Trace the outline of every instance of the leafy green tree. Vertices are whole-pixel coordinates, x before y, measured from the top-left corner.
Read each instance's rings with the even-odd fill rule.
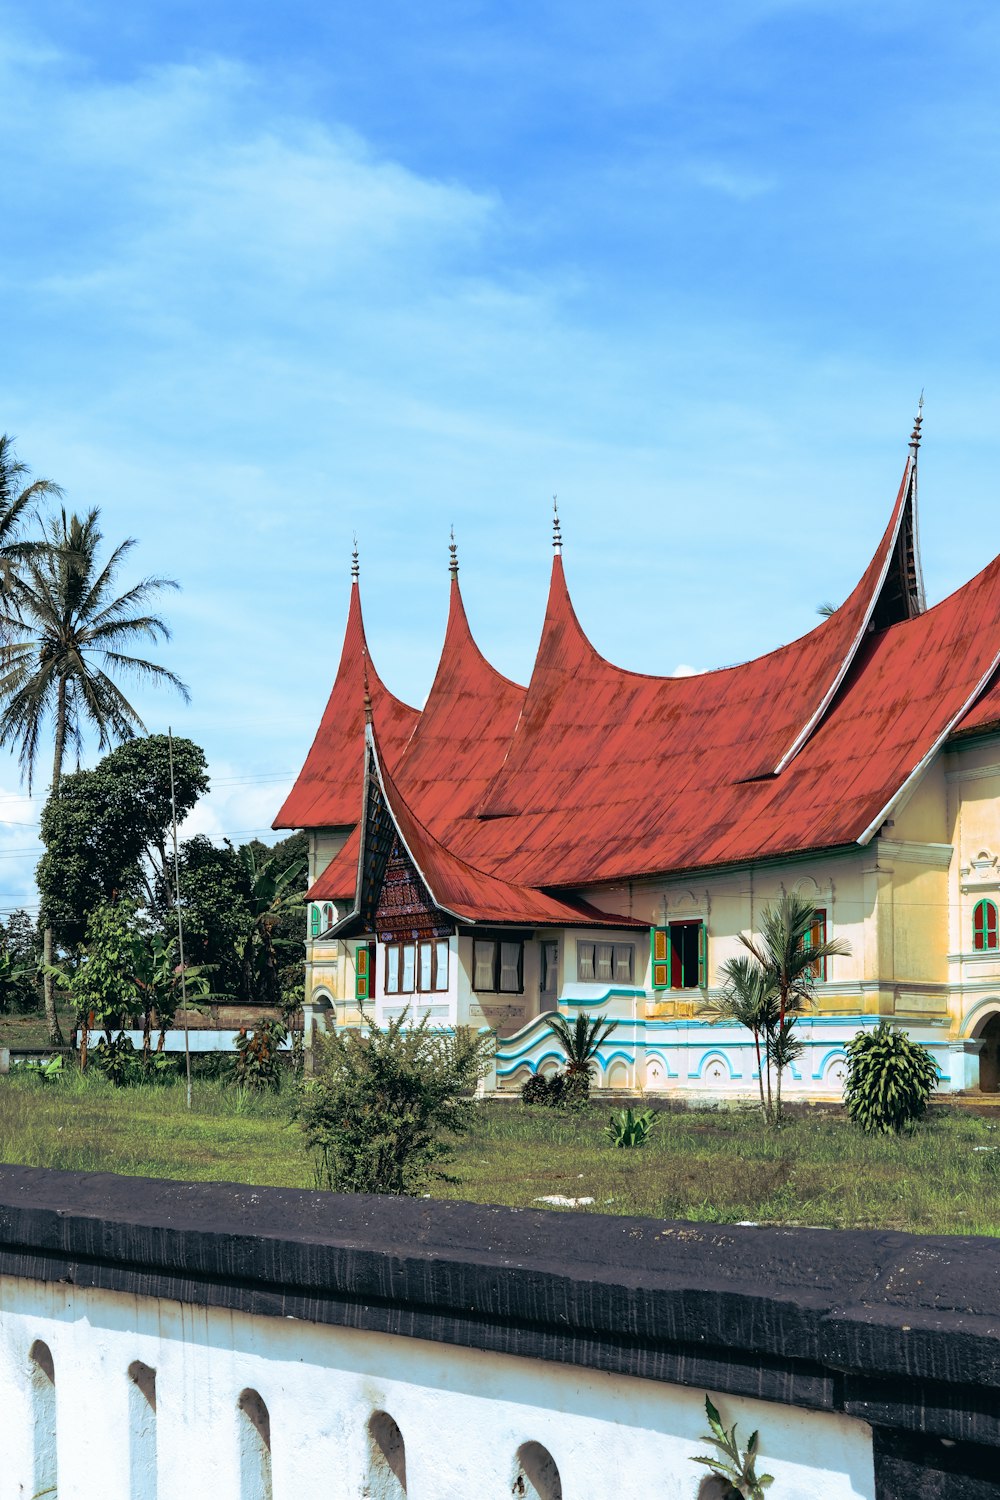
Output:
[[[126,901],[101,903],[92,913],[86,928],[84,951],[76,965],[53,970],[53,976],[66,991],[76,1011],[78,1025],[85,1035],[95,1029],[103,1029],[110,1046],[112,1030],[137,1008],[137,995],[132,973],[132,947],[136,918],[135,908]]]
[[[180,965],[178,957],[179,946],[176,938],[166,939],[162,933],[154,932],[149,935],[132,930],[128,963],[129,987],[133,992],[143,1036],[142,1057],[144,1067],[149,1065],[151,1046],[151,1033],[154,1014],[160,1033],[156,1051],[162,1052],[166,1032],[173,1024],[178,1007],[185,999],[188,1008],[206,998],[210,987],[198,967],[190,964]]]
[[[313,1158],[317,1185],[335,1191],[413,1195],[422,1191],[434,1180],[449,1180],[442,1168],[452,1152],[450,1139],[469,1128],[473,1105],[461,1096],[471,1091],[491,1066],[494,1040],[491,1032],[476,1033],[465,1027],[450,1033],[432,1029],[426,1015],[417,1026],[408,1026],[406,1012],[386,1026],[344,1030],[317,1037],[315,1075],[301,1086],[297,1115]]]
[[[306,862],[304,856],[285,865],[280,857],[269,853],[262,861],[258,855],[258,847],[251,845],[240,846],[237,853],[243,868],[249,924],[242,946],[242,993],[260,1003],[281,1007],[283,999],[282,969],[283,947],[290,941],[283,935],[290,921],[301,923],[304,907],[304,881]],[[301,934],[296,945],[301,946]]]
[[[304,895],[306,887],[306,837],[297,833],[270,848],[256,841],[238,848],[227,842],[220,848],[201,834],[185,841],[180,849],[179,871],[186,954],[211,976],[213,993],[230,996],[239,1003],[269,1003],[280,1007],[301,979],[300,967],[304,951]]]
[[[11,577],[0,625],[5,641],[0,689],[0,744],[15,747],[30,790],[44,731],[51,726],[53,741],[52,792],[59,788],[67,746],[80,758],[86,731],[95,733],[101,751],[144,730],[143,720],[117,684],[120,679],[173,686],[187,699],[187,689],[176,675],[160,665],[127,652],[134,642],[168,640],[170,631],[160,617],[147,611],[150,599],[164,589],[178,587],[171,579],[145,578],[116,596],[117,576],[135,542],[130,538],[119,544],[102,564],[98,509],[82,517],[61,513],[47,522],[43,542]],[[46,1015],[51,1041],[62,1041],[52,992],[53,928],[46,918],[43,937]]]
[[[64,776],[46,804],[41,818],[41,838],[47,849],[38,866],[37,879],[44,910],[58,944],[73,949],[82,943],[88,918],[99,903],[124,897],[156,910],[165,882],[172,883],[169,849],[171,810],[168,736],[154,735],[132,739],[104,756],[94,768]],[[192,741],[181,738],[172,742],[178,819],[185,817],[208,787],[204,753]]]
[[[12,912],[6,923],[0,922],[0,1011],[29,1011],[37,1008],[41,1000],[41,985],[38,970],[41,959],[41,939],[35,922],[24,910]]]

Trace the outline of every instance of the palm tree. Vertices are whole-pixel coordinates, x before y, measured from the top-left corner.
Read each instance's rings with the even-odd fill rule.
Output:
[[[571,1087],[577,1091],[582,1100],[586,1099],[600,1046],[618,1027],[618,1021],[581,1012],[576,1015],[572,1027],[563,1015],[546,1014],[545,1021],[567,1058],[565,1072]]]
[[[148,600],[162,589],[178,587],[174,580],[146,577],[116,597],[116,576],[136,541],[130,537],[116,547],[102,565],[98,559],[102,541],[97,508],[82,518],[62,511],[46,524],[44,539],[13,575],[0,619],[4,642],[0,658],[0,744],[17,747],[20,765],[30,791],[44,728],[51,725],[54,741],[51,793],[58,791],[67,747],[74,749],[79,762],[86,732],[96,733],[101,751],[146,729],[141,718],[117,684],[115,677],[174,686],[187,701],[188,689],[172,671],[122,650],[137,640],[167,640],[171,632],[159,616],[144,611]],[[62,1042],[52,987],[53,934],[47,923],[43,936],[46,1017],[52,1043]]]
[[[739,956],[725,962],[720,969],[725,983],[721,994],[716,998],[707,1000],[701,1008],[702,1013],[709,1015],[711,1024],[727,1023],[741,1025],[750,1031],[754,1041],[762,1112],[769,1123],[773,1114],[771,1061],[771,1039],[778,1012],[777,996],[768,975],[754,959],[746,956]]]
[[[760,938],[753,938],[741,933],[740,940],[762,971],[762,982],[767,984],[777,1001],[777,1014],[770,1028],[771,1056],[776,1064],[775,1104],[774,1119],[781,1119],[781,1083],[783,1068],[791,1058],[794,1045],[790,1030],[798,1016],[813,1004],[815,985],[822,961],[829,957],[850,955],[850,945],[843,939],[813,944],[811,936],[816,917],[815,907],[798,895],[785,893],[776,907],[765,907],[760,920]]]
[[[242,845],[237,852],[242,866],[250,925],[242,944],[241,959],[243,996],[246,1001],[278,1005],[282,1003],[279,947],[301,948],[301,942],[281,935],[280,929],[304,906],[304,890],[299,885],[307,864],[306,858],[295,859],[286,866],[281,866],[278,857],[272,856],[259,863],[254,845]]]
[[[12,437],[0,433],[0,595],[7,595],[14,579],[24,561],[38,551],[40,543],[24,539],[22,532],[27,517],[41,499],[62,495],[59,486],[46,479],[29,480],[29,467],[17,458]]]

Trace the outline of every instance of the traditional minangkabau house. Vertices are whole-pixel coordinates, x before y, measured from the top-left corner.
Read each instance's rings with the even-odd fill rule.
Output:
[[[557,1061],[544,1013],[602,1013],[621,1022],[601,1051],[600,1086],[720,1096],[756,1091],[755,1059],[747,1032],[709,1022],[704,1003],[719,991],[721,967],[782,892],[795,889],[815,905],[817,937],[847,939],[852,954],[828,960],[817,982],[817,1007],[799,1025],[804,1048],[787,1091],[815,1097],[839,1093],[849,1038],[887,1016],[933,1049],[946,1089],[1000,1088],[1000,556],[951,596],[928,610],[923,594],[916,524],[918,417],[898,495],[879,547],[850,597],[803,638],[743,665],[686,677],[653,677],[613,667],[588,642],[568,597],[556,519],[551,585],[538,653],[527,689],[501,676],[482,656],[467,626],[452,543],[450,612],[438,670],[422,712],[403,704],[384,687],[366,650],[356,556],[340,667],[316,739],[274,827],[307,829],[312,851],[306,997],[310,1020],[343,1027],[408,1012],[441,1025],[489,1026],[498,1033],[496,1084],[509,1088]]]

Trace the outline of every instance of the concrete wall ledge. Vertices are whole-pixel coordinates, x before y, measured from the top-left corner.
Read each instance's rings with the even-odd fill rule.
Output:
[[[958,1444],[980,1465],[982,1451],[1000,1448],[1000,1241],[987,1238],[746,1227],[502,1208],[427,1199],[396,1199],[0,1167],[0,1274],[412,1337],[842,1413],[871,1423],[886,1464],[914,1463],[925,1476],[932,1471],[929,1444],[951,1470],[962,1467]],[[971,1468],[963,1487],[927,1488],[926,1494],[977,1494]]]

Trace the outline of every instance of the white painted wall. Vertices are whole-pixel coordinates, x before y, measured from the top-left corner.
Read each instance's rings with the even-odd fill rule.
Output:
[[[31,1346],[41,1338],[51,1349],[55,1379],[60,1500],[269,1500],[246,1421],[247,1392],[259,1395],[268,1410],[272,1500],[360,1500],[364,1494],[420,1500],[503,1500],[513,1494],[519,1451],[539,1443],[555,1461],[566,1500],[697,1500],[703,1473],[689,1459],[705,1449],[703,1395],[696,1390],[409,1339],[185,1306],[175,1303],[0,1277],[0,1500],[27,1500],[33,1493]],[[874,1500],[872,1443],[869,1427],[856,1420],[726,1396],[717,1401],[726,1424],[737,1421],[744,1439],[759,1426],[763,1467],[775,1474],[775,1500]],[[135,1392],[128,1371],[137,1359],[156,1375],[156,1474],[134,1479]],[[405,1490],[393,1487],[383,1466],[366,1492],[370,1455],[369,1420],[381,1410],[397,1424],[405,1446]]]

